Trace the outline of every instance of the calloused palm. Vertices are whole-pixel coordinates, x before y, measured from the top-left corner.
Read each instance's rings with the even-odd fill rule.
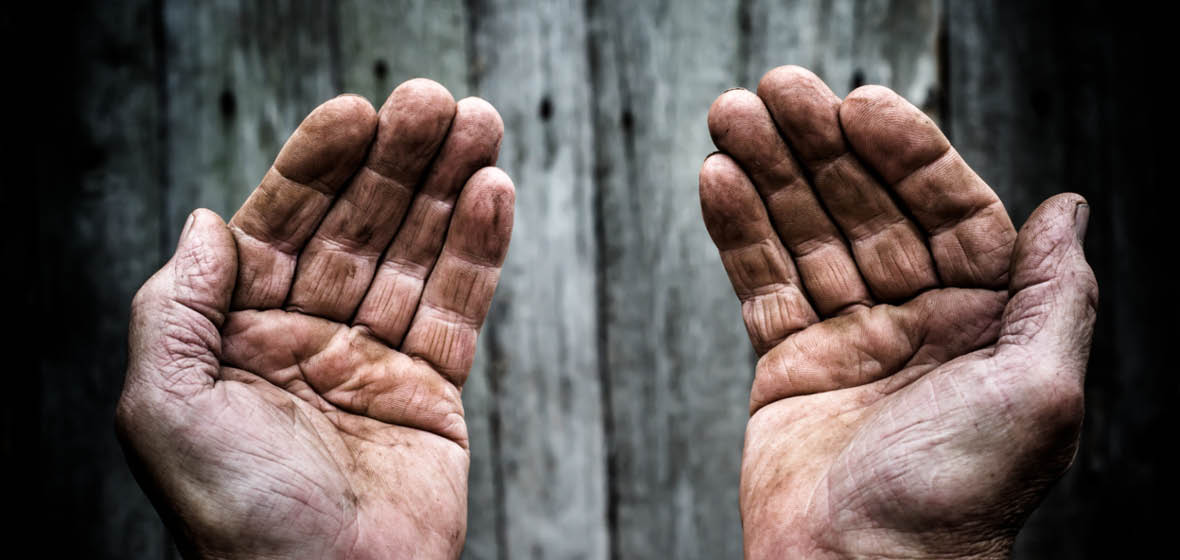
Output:
[[[709,127],[720,153],[707,158],[700,175],[702,214],[742,305],[743,317],[758,355],[742,468],[741,505],[747,557],[761,558],[1004,556],[1027,515],[1073,459],[1082,412],[1082,385],[1098,291],[1080,245],[1089,209],[1078,195],[1059,195],[1042,204],[1018,235],[995,193],[970,169],[929,118],[892,91],[875,85],[859,88],[842,101],[814,74],[797,67],[782,67],[765,74],[756,94],[738,89],[721,94],[709,112]]]
[[[130,462],[186,553],[208,557],[425,558],[457,557],[464,539],[469,451],[459,392],[473,359],[476,336],[488,309],[511,233],[514,193],[509,177],[494,167],[502,134],[502,121],[490,104],[474,98],[455,102],[444,87],[421,78],[398,86],[378,114],[364,98],[342,95],[316,108],[292,135],[259,186],[227,225],[214,213],[199,209],[189,218],[174,257],[142,287],[133,304],[129,367],[116,421]]]

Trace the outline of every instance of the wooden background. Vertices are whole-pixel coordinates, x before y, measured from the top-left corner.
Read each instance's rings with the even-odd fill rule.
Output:
[[[634,2],[603,0],[466,0],[363,2],[123,0],[91,2],[77,10],[33,5],[4,14],[5,122],[6,255],[12,265],[4,276],[14,334],[2,438],[17,538],[35,538],[46,551],[89,558],[171,558],[174,546],[125,467],[111,430],[114,401],[121,386],[128,306],[133,291],[170,255],[187,211],[201,205],[228,217],[260,178],[285,138],[311,108],[340,91],[361,93],[378,105],[400,80],[429,76],[461,95],[490,99],[504,117],[506,134],[500,161],[518,185],[517,225],[506,268],[465,395],[473,447],[467,558],[740,558],[741,547],[736,488],[753,358],[734,297],[701,222],[696,191],[698,165],[712,148],[704,121],[711,99],[730,85],[753,87],[764,70],[787,62],[811,67],[841,95],[862,83],[886,83],[921,106],[940,122],[969,163],[999,192],[1019,225],[1042,198],[1067,189],[1083,193],[1093,206],[1087,250],[1098,274],[1103,299],[1088,386],[1088,417],[1079,461],[1021,534],[1018,558],[1108,558],[1148,544],[1168,522],[1172,466],[1165,464],[1178,385],[1165,355],[1167,283],[1156,263],[1174,244],[1163,241],[1162,150],[1155,131],[1168,102],[1153,92],[1160,69],[1151,58],[1164,37],[1128,9],[1112,15],[1098,2],[999,3],[950,0],[741,0]]]

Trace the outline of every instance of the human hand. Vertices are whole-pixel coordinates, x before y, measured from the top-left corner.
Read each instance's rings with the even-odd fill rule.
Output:
[[[316,108],[292,135],[259,186],[227,225],[207,209],[192,213],[172,259],[142,287],[133,301],[128,372],[117,410],[117,427],[130,464],[186,554],[204,557],[455,558],[461,550],[466,530],[468,443],[460,395],[507,248],[512,227],[514,192],[510,178],[494,167],[504,127],[498,113],[484,101],[472,98],[456,102],[442,85],[421,78],[399,85],[377,114],[364,98],[342,95]]]
[[[703,216],[742,305],[742,315],[758,355],[742,464],[741,509],[747,558],[1000,557],[1008,555],[1020,526],[1075,455],[1083,409],[1083,382],[1097,300],[1097,285],[1081,249],[1089,208],[1077,194],[1058,195],[1041,204],[1018,234],[994,192],[969,168],[930,119],[892,91],[875,85],[859,88],[842,101],[812,73],[797,67],[780,67],[764,75],[756,94],[738,89],[721,94],[709,112],[709,127],[720,153],[707,158],[699,175]]]

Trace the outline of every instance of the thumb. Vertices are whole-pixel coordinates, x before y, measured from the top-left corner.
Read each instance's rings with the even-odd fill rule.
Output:
[[[233,238],[224,221],[213,211],[198,209],[191,214],[183,229],[174,255],[137,293],[132,303],[128,371],[124,394],[143,388],[163,389],[174,395],[184,396],[211,384],[219,371],[220,337],[219,330],[227,314],[237,272],[237,252]]]
[[[1010,268],[1010,298],[1005,308],[995,355],[1000,371],[1012,372],[1004,384],[1016,390],[1012,395],[1021,414],[1029,416],[1030,424],[1047,436],[1038,439],[1042,453],[1055,453],[1059,460],[1052,464],[1064,467],[1072,463],[1084,410],[1084,378],[1097,306],[1098,289],[1094,275],[1084,257],[1083,240],[1089,215],[1089,206],[1080,195],[1067,193],[1052,197],[1037,208],[1018,234]]]
[[[999,351],[1030,350],[1040,357],[1054,359],[1057,367],[1069,368],[1081,382],[1088,357],[1098,298],[1098,287],[1093,273],[1084,256],[1083,241],[1089,217],[1089,204],[1078,194],[1063,193],[1046,200],[1033,213],[1019,232],[1010,267],[1010,299],[1005,310],[998,347]]]

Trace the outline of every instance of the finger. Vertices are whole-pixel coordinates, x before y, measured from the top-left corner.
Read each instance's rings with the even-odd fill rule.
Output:
[[[812,177],[815,188],[831,216],[850,243],[859,268],[872,292],[880,300],[893,301],[907,298],[938,283],[934,266],[921,232],[900,210],[887,192],[849,149],[842,134],[838,114],[841,102],[825,83],[809,71],[796,66],[785,66],[769,71],[760,82],[757,94],[763,99],[791,148]]]
[[[370,336],[364,329],[352,328],[330,320],[274,309],[263,311],[248,310],[231,313],[224,327],[223,358],[226,365],[250,372],[314,404],[321,398],[332,406],[386,423],[425,430],[453,440],[465,447],[467,439],[459,390],[424,363],[393,350]]]
[[[234,309],[279,307],[287,296],[295,269],[298,254],[329,208],[336,193],[352,175],[364,157],[376,128],[376,116],[368,101],[358,96],[344,95],[326,102],[312,111],[288,140],[260,184],[230,221],[239,254],[237,289],[232,300]]]
[[[798,269],[802,284],[819,314],[827,316],[856,310],[872,304],[868,291],[841,235],[827,215],[777,130],[762,100],[747,90],[731,90],[724,93],[713,103],[708,116],[709,129],[715,145],[736,160],[755,185],[781,241],[790,252]]]
[[[1080,419],[1083,380],[1089,353],[1098,300],[1098,289],[1094,274],[1085,259],[1082,241],[1089,216],[1089,207],[1079,195],[1068,193],[1055,196],[1040,205],[1022,228],[1015,245],[1011,271],[1010,300],[1003,314],[1003,325],[995,356],[1005,365],[1005,370],[1026,372],[1023,381],[1033,384],[1033,393],[1053,396],[1052,407],[1059,417]]]
[[[759,359],[751,395],[751,414],[767,404],[786,398],[863,385],[892,375],[887,391],[894,391],[938,365],[995,341],[1000,328],[998,318],[1007,298],[1003,291],[950,288],[925,292],[901,306],[879,304],[866,312],[832,318],[797,333]]]
[[[880,86],[864,86],[852,92],[841,105],[839,116],[846,137],[857,155],[891,187],[926,232],[939,276],[946,286],[1004,288],[1008,281],[1008,267],[1016,232],[999,198],[967,165],[930,118],[891,90]]]
[[[129,365],[125,396],[143,388],[163,389],[172,394],[189,394],[212,384],[217,377],[220,342],[219,330],[229,309],[238,263],[233,237],[220,217],[208,210],[200,209],[191,214],[182,234],[175,254],[165,266],[148,280],[135,296],[132,306],[129,342]]]
[[[451,130],[391,246],[387,249],[353,323],[369,327],[378,338],[395,347],[400,346],[417,307],[423,288],[443,245],[455,202],[464,184],[478,170],[495,164],[503,132],[503,123],[498,113],[489,103],[477,98],[467,98],[460,101]]]
[[[472,176],[460,194],[443,249],[427,281],[418,307],[402,347],[406,354],[424,359],[457,386],[462,386],[473,361],[477,335],[489,308],[511,235],[514,209],[514,187],[508,176],[498,168],[488,167]]]
[[[443,86],[427,79],[415,79],[402,84],[393,91],[379,113],[377,136],[365,163],[328,213],[300,256],[294,282],[286,307],[341,322],[352,316],[372,280],[377,261],[398,228],[426,168],[434,158],[450,127],[456,108],[453,98]]]
[[[723,154],[716,154],[707,158],[702,166],[699,183],[702,212],[706,226],[720,254],[722,261],[741,304],[743,319],[754,347],[761,356],[791,334],[817,321],[817,316],[800,287],[794,264],[771,225],[764,206],[749,178],[731,158]]]

